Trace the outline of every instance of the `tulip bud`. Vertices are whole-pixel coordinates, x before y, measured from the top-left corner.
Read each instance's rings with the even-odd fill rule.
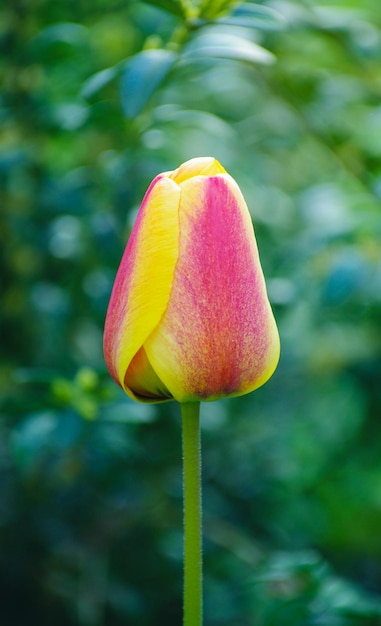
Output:
[[[251,220],[245,201],[236,182],[214,158],[206,157],[192,159],[173,171],[157,175],[145,195],[116,277],[107,312],[104,336],[104,349],[106,364],[112,376],[131,398],[144,402],[158,402],[173,399],[183,403],[245,394],[264,384],[275,370],[279,356],[279,335],[268,299]]]

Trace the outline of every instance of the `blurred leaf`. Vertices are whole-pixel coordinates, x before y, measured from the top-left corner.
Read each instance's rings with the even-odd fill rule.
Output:
[[[123,402],[115,402],[111,404],[106,404],[101,407],[100,418],[106,421],[125,423],[147,423],[152,422],[155,418],[155,411],[152,405],[138,405],[130,401],[123,399]]]
[[[192,61],[196,58],[208,57],[213,58],[223,58],[231,60],[243,61],[256,64],[272,64],[275,60],[274,55],[259,45],[236,34],[228,34],[222,31],[214,33],[211,29],[208,33],[203,33],[195,38],[186,49],[185,53],[182,57],[184,61]]]
[[[88,107],[84,104],[80,102],[66,102],[60,104],[52,109],[52,117],[56,124],[61,128],[68,131],[75,131],[82,127],[88,118],[89,112]]]
[[[118,74],[118,69],[115,65],[114,67],[108,68],[98,72],[85,81],[81,93],[82,97],[87,99],[92,97],[95,95],[113,80],[115,79]]]
[[[286,21],[282,14],[275,10],[269,7],[252,3],[246,2],[237,6],[236,6],[228,16],[218,19],[217,23],[227,25],[248,27],[250,28],[268,31],[276,31],[283,30],[286,26]]]
[[[150,98],[163,82],[172,68],[177,58],[176,53],[166,50],[146,50],[141,52],[127,61],[121,83],[121,100],[123,109],[126,116],[130,118],[134,118],[144,109]]]
[[[222,14],[229,11],[230,7],[236,4],[236,0],[202,0],[200,5],[199,12],[199,16],[206,19],[213,20]]]
[[[15,170],[18,166],[23,165],[28,163],[30,155],[28,153],[25,149],[15,148],[2,151],[0,153],[0,174],[2,175],[10,173]]]
[[[348,300],[359,292],[363,286],[367,283],[370,277],[370,270],[367,266],[366,261],[356,249],[350,249],[341,253],[333,262],[323,287],[323,301],[328,304],[337,304]]]
[[[259,617],[259,623],[263,626],[290,624],[294,626],[304,626],[308,624],[321,624],[325,626],[375,626],[380,623],[381,613],[381,602],[376,598],[365,593],[361,593],[352,585],[335,576],[328,564],[316,553],[297,552],[273,555],[265,562],[255,579],[253,591],[254,593],[253,614]]]
[[[58,423],[57,415],[51,411],[45,411],[43,412],[29,415],[13,432],[11,441],[12,445],[12,449],[19,465],[26,469],[39,462],[40,458],[45,452],[56,431]]]
[[[347,30],[358,28],[361,23],[364,19],[364,14],[360,7],[341,6],[335,5],[337,6],[316,6],[311,8],[314,15],[315,15],[320,27],[329,30]]]
[[[186,17],[185,7],[187,6],[187,2],[180,0],[144,0],[145,3],[161,8],[170,13],[177,16],[182,18]]]
[[[39,32],[31,41],[32,48],[36,51],[42,51],[51,47],[52,45],[64,43],[75,48],[81,47],[85,44],[87,44],[88,30],[85,26],[77,23],[66,22],[64,23],[56,23],[47,27]]]
[[[16,383],[23,384],[31,384],[44,383],[48,384],[52,382],[55,378],[56,374],[53,370],[49,369],[39,368],[33,367],[31,368],[18,368],[13,371],[13,377]]]

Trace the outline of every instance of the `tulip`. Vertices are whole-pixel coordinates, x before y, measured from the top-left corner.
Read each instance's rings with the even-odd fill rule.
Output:
[[[182,404],[245,394],[264,384],[275,370],[279,356],[279,335],[268,298],[249,211],[237,183],[213,157],[191,159],[173,171],[160,174],[155,178],[146,192],[116,277],[107,312],[104,337],[104,350],[106,363],[112,376],[131,398],[144,402],[159,402],[173,399]]]
[[[104,339],[105,360],[111,375],[131,398],[144,402],[158,402],[174,399],[181,404],[183,443],[184,540],[184,626],[202,626],[202,534],[200,420],[199,411],[200,401],[244,394],[264,384],[275,370],[279,356],[279,336],[267,295],[252,224],[246,204],[237,184],[214,158],[194,158],[173,171],[157,175],[145,195],[116,277],[106,317]]]

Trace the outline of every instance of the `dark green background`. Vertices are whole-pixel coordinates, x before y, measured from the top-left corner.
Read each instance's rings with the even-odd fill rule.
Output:
[[[8,0],[0,6],[1,84],[0,114],[1,394],[0,453],[0,617],[1,626],[142,626],[182,624],[182,547],[181,438],[178,407],[173,403],[150,407],[132,403],[108,377],[102,358],[102,328],[110,290],[138,205],[153,176],[194,156],[215,155],[240,184],[252,215],[270,297],[281,334],[282,352],[279,368],[267,385],[247,397],[202,405],[205,596],[205,626],[371,626],[381,624],[381,207],[381,14],[379,0],[323,2],[277,0],[259,5],[203,2],[201,17],[186,15],[176,0],[150,2],[101,0]]]

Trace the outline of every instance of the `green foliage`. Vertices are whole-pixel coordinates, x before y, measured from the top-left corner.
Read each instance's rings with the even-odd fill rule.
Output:
[[[126,63],[121,83],[121,101],[124,113],[129,118],[133,118],[143,111],[151,96],[160,86],[170,71],[176,60],[176,54],[170,50],[154,49],[149,50],[145,50],[133,57]]]
[[[381,604],[367,594],[361,593],[350,584],[333,576],[326,564],[315,553],[297,553],[292,555],[288,554],[277,554],[265,563],[254,582],[254,595],[253,614],[258,620],[258,624],[280,625],[287,623],[299,626],[310,624],[320,624],[328,626],[344,626],[353,624],[372,625],[379,624],[381,619]]]
[[[106,373],[102,353],[103,322],[113,279],[140,200],[153,176],[195,156],[214,154],[240,183],[252,214],[269,292],[281,333],[282,355],[277,372],[266,386],[246,397],[202,406],[205,526],[205,623],[209,626],[283,625],[370,626],[381,624],[381,506],[381,390],[381,252],[380,81],[381,23],[378,0],[313,3],[301,0],[254,3],[161,1],[137,2],[17,0],[0,8],[1,83],[0,112],[1,398],[0,605],[3,626],[74,626],[180,624],[182,608],[182,524],[180,422],[176,405],[141,406],[128,400]]]

